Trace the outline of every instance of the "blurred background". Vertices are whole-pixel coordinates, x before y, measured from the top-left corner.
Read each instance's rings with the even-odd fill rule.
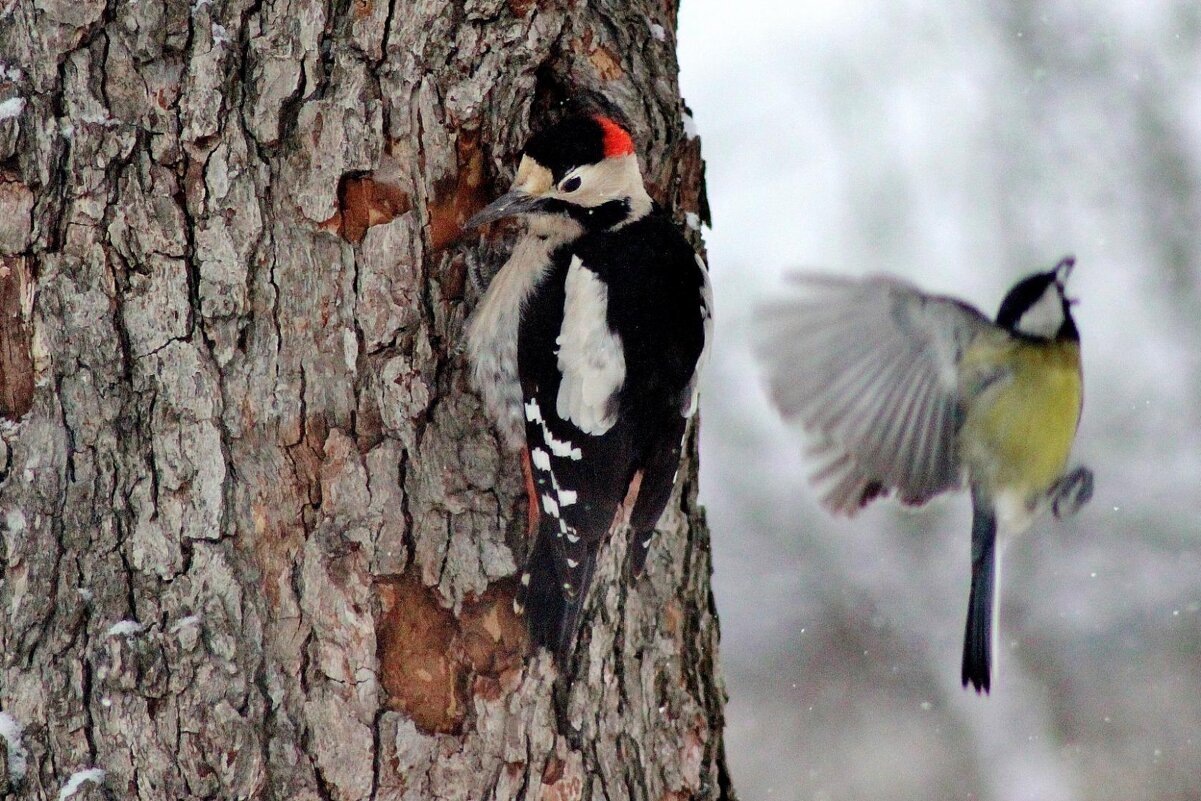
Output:
[[[1162,0],[972,4],[931,1],[684,0],[678,29],[682,88],[703,141],[714,227],[706,233],[719,313],[718,340],[703,396],[702,497],[710,512],[729,704],[728,748],[735,784],[744,799],[979,799],[996,800],[1201,799],[1201,209],[1201,3]],[[788,269],[816,267],[851,274],[887,271],[971,301],[992,316],[1007,287],[1027,272],[1048,268],[1068,252],[1079,259],[1071,284],[1084,345],[1086,402],[1074,458],[1096,471],[1097,495],[1073,521],[1044,520],[1004,553],[998,669],[990,698],[960,688],[959,661],[968,589],[970,503],[964,495],[946,497],[915,513],[879,503],[852,521],[830,519],[818,508],[795,437],[769,408],[749,346],[755,304],[771,297]]]

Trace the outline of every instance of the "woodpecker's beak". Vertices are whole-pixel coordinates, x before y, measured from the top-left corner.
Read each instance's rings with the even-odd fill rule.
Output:
[[[502,218],[531,213],[538,211],[542,208],[545,199],[516,189],[506,193],[468,219],[464,224],[465,229],[475,228]]]

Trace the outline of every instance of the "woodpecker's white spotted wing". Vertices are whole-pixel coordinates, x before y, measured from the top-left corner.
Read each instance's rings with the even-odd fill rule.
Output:
[[[831,511],[850,515],[877,496],[895,490],[904,503],[922,503],[943,490],[959,486],[962,479],[955,439],[963,416],[956,366],[972,337],[993,325],[981,312],[952,298],[927,295],[908,283],[889,277],[854,279],[803,273],[789,278],[796,293],[765,308],[759,354],[766,366],[771,395],[786,418],[800,423],[811,436],[810,450],[823,464],[812,478],[823,494],[822,501]]]
[[[641,569],[649,539],[674,486],[706,336],[711,327],[711,300],[706,273],[688,243],[659,209],[618,229],[592,231],[552,254],[552,266],[531,297],[522,318],[517,349],[528,445],[541,514],[539,533],[527,565],[522,598],[535,644],[550,646],[562,664],[569,656],[597,555],[624,509],[629,515],[632,537],[631,565],[635,573]]]

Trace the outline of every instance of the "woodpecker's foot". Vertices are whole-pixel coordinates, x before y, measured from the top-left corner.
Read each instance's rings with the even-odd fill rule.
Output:
[[[1091,499],[1094,489],[1094,473],[1089,469],[1082,466],[1073,470],[1059,479],[1051,489],[1049,493],[1052,500],[1052,507],[1053,513],[1057,519],[1062,519],[1075,514]]]

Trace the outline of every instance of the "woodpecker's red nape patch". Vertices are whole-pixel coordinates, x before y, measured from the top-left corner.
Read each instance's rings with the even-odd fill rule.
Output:
[[[594,118],[601,127],[604,135],[604,158],[610,158],[633,154],[635,152],[633,142],[628,132],[610,118],[598,115]]]

